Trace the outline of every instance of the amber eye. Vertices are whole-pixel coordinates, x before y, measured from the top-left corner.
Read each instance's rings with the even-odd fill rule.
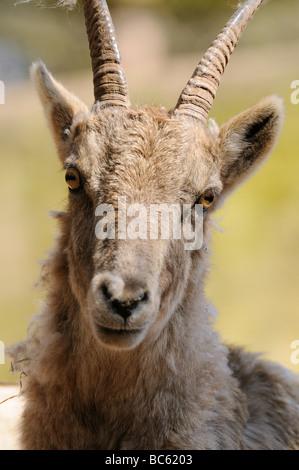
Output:
[[[65,179],[68,186],[70,190],[74,190],[79,189],[80,185],[81,185],[80,180],[79,172],[74,168],[70,168],[66,170]]]
[[[203,211],[205,211],[212,205],[214,201],[215,195],[212,189],[208,189],[198,198],[197,203],[197,204],[201,204],[203,207]]]

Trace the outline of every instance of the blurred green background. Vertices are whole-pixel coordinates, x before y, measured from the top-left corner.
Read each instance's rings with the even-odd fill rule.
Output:
[[[207,293],[219,312],[217,326],[224,340],[245,346],[249,350],[263,352],[266,358],[277,361],[299,373],[299,365],[292,364],[290,343],[299,337],[299,158],[298,154],[299,106],[291,103],[291,82],[299,79],[299,0],[271,0],[258,13],[245,32],[229,64],[210,115],[220,124],[233,115],[250,106],[264,96],[275,93],[284,98],[286,110],[285,124],[276,149],[262,168],[230,197],[216,215],[221,231],[215,233],[212,249],[212,267],[207,286]],[[90,105],[93,101],[92,78],[81,3],[73,11],[36,7],[37,2],[15,5],[15,0],[1,0],[0,33],[0,79],[5,83],[5,104],[0,105],[0,212],[0,339],[7,345],[23,338],[31,315],[39,311],[43,295],[33,288],[39,273],[38,260],[45,258],[47,250],[51,248],[56,228],[48,213],[50,209],[63,209],[67,196],[63,175],[37,98],[29,78],[29,65],[37,58],[42,59],[50,70],[71,90]],[[109,0],[131,94],[131,102],[173,107],[200,58],[234,11],[237,0]],[[0,381],[18,380],[10,375],[8,360],[0,369]]]

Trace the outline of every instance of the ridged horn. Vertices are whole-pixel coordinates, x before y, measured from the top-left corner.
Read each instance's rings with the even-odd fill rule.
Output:
[[[250,20],[253,16],[264,0],[248,0],[239,7],[204,55],[194,72],[191,78],[182,92],[174,111],[175,114],[182,114],[190,116],[206,124],[209,112],[213,104],[220,81],[230,57],[234,50],[242,34]]]
[[[128,96],[128,91],[124,72],[121,66],[121,60],[114,28],[107,4],[105,0],[83,0],[83,4],[86,28],[89,42],[89,46],[92,64],[95,102],[99,101],[108,106],[117,106],[128,107],[130,104]]]

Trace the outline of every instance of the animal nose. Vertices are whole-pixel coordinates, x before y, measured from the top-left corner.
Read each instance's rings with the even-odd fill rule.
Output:
[[[139,304],[147,302],[148,298],[148,293],[143,290],[138,290],[133,296],[132,292],[130,295],[126,294],[125,290],[119,298],[114,296],[109,289],[109,287],[107,284],[103,284],[101,287],[103,295],[105,300],[112,310],[113,313],[121,316],[125,320],[131,316],[132,312],[136,309]]]

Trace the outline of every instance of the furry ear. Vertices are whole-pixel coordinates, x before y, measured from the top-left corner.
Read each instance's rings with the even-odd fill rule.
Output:
[[[281,99],[275,96],[271,96],[261,100],[255,105],[236,116],[221,126],[219,135],[220,143],[221,173],[221,177],[223,185],[223,196],[232,190],[256,169],[271,151],[279,135],[282,126],[284,115],[284,107]]]
[[[65,158],[65,154],[69,132],[68,132],[76,115],[89,112],[86,105],[79,100],[79,99],[69,92],[58,82],[54,78],[48,71],[42,62],[35,62],[31,68],[31,76],[34,82],[44,109],[45,114],[60,156],[62,162]]]

